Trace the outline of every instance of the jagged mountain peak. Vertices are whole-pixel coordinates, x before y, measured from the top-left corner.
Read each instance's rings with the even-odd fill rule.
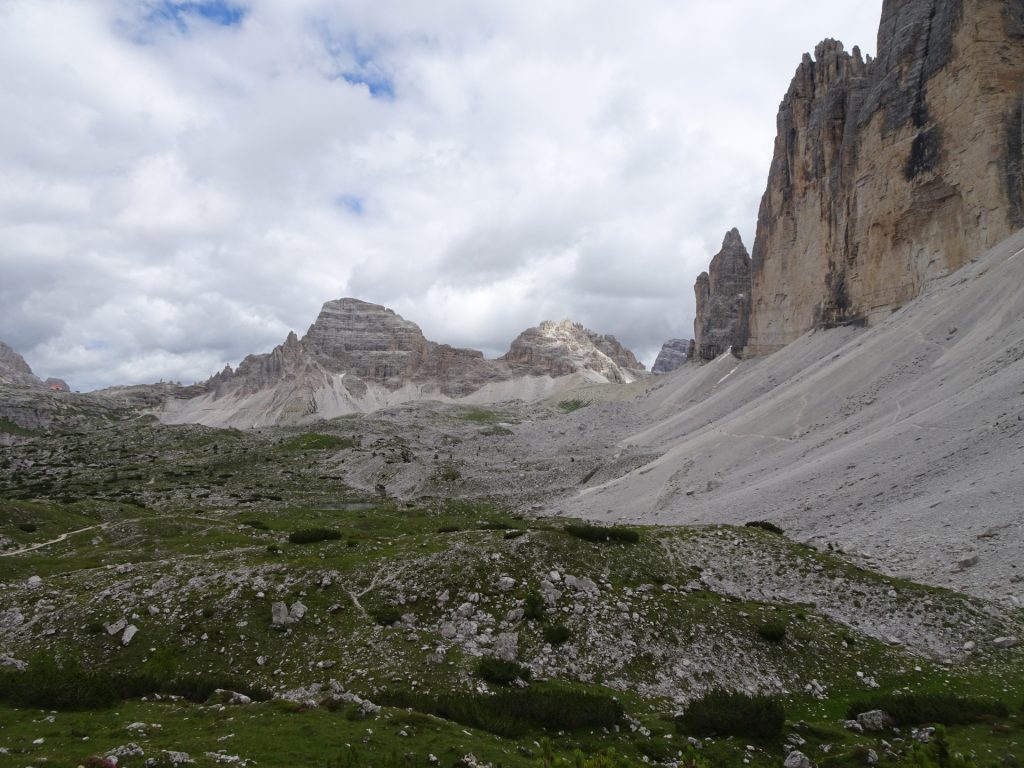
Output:
[[[166,407],[163,417],[171,422],[197,422],[219,426],[247,426],[300,421],[373,410],[409,400],[474,398],[478,401],[537,399],[558,388],[560,379],[577,373],[594,382],[631,383],[646,373],[642,364],[612,336],[596,333],[571,320],[546,321],[516,337],[508,354],[497,360],[487,360],[481,351],[453,347],[428,340],[418,325],[381,305],[347,297],[326,302],[303,338],[291,331],[284,342],[269,353],[249,356],[233,371],[229,365],[202,386],[195,397],[178,398]]]

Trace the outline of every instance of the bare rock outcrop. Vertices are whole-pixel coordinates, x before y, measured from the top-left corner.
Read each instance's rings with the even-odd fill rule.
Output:
[[[930,281],[962,266],[974,254],[989,248],[1024,225],[1024,3],[1019,0],[885,0],[883,7],[875,60],[864,59],[856,47],[848,53],[838,41],[826,40],[802,61],[779,110],[777,135],[767,190],[762,198],[753,253],[752,293],[748,354],[771,353],[811,328],[878,321],[920,293]]]
[[[695,286],[696,300],[696,316],[694,326],[694,351],[697,359],[704,361],[711,360],[731,348],[737,355],[746,346],[751,302],[751,259],[743,243],[738,230],[734,228],[726,234],[721,251],[713,257],[708,271],[698,276]]]
[[[553,377],[564,376],[580,371],[592,371],[615,383],[627,383],[637,380],[645,373],[645,368],[630,351],[624,347],[612,336],[597,334],[570,320],[558,322],[546,321],[523,332],[513,341],[509,352],[498,360],[509,364],[516,375],[548,375]]]
[[[0,342],[0,383],[19,386],[40,387],[44,386],[43,382],[37,377],[22,356],[5,343]]]
[[[690,347],[692,340],[686,339],[672,339],[664,343],[650,371],[654,374],[664,374],[674,371],[687,361]]]

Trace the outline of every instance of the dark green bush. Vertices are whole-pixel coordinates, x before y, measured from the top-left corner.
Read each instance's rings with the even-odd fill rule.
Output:
[[[931,723],[950,725],[961,725],[1009,717],[1009,708],[1000,700],[984,697],[961,696],[944,693],[891,693],[875,695],[865,699],[852,701],[848,709],[848,717],[855,718],[857,714],[877,709],[881,709],[891,716],[898,726]]]
[[[105,669],[85,669],[76,663],[62,665],[47,657],[38,656],[30,662],[28,670],[22,672],[7,670],[0,672],[0,700],[15,706],[27,706],[59,710],[83,710],[109,707],[121,701],[157,693],[182,696],[192,701],[204,703],[218,687],[244,693],[254,699],[263,700],[269,697],[267,693],[236,678],[212,675],[168,678],[149,672],[129,672]]]
[[[480,530],[499,530],[503,531],[516,530],[516,526],[506,522],[498,520],[486,520],[478,523],[477,528]]]
[[[638,532],[632,529],[616,526],[611,527],[588,524],[571,524],[564,527],[564,531],[575,537],[592,542],[611,542],[634,543],[638,542],[640,537]]]
[[[777,619],[773,619],[765,622],[756,628],[757,634],[763,639],[769,642],[776,643],[780,643],[784,640],[787,630],[787,625],[783,620]]]
[[[535,589],[531,589],[526,595],[524,603],[524,618],[528,620],[539,621],[543,620],[545,613],[545,605],[543,597],[539,591]]]
[[[557,646],[563,644],[569,640],[571,636],[571,632],[569,628],[562,624],[553,624],[544,627],[543,632],[544,640],[553,646]]]
[[[266,523],[261,520],[257,519],[248,520],[242,521],[242,525],[253,528],[253,529],[265,531],[270,529],[269,528]]]
[[[438,533],[443,534],[461,532],[462,528],[456,525],[445,525],[438,528]]]
[[[503,660],[492,656],[485,656],[478,660],[475,671],[478,677],[489,682],[500,685],[509,685],[517,680],[528,682],[531,677],[531,670],[515,662]]]
[[[513,530],[507,530],[503,535],[503,539],[508,540],[513,540],[525,535],[527,531],[522,529],[515,529]]]
[[[401,611],[398,607],[390,605],[383,605],[371,609],[370,614],[374,621],[381,626],[391,626],[397,623],[401,620],[402,615]]]
[[[780,734],[786,721],[783,703],[778,698],[762,695],[754,695],[718,689],[708,693],[700,699],[691,702],[684,713],[676,718],[677,729],[683,733],[698,736],[736,736],[760,739],[772,739]]]
[[[527,688],[502,690],[492,695],[458,693],[430,694],[407,691],[385,691],[379,698],[380,704],[411,709],[440,717],[502,736],[517,737],[531,731],[544,730],[574,730],[582,728],[611,728],[621,721],[624,713],[621,704],[609,695],[582,691],[556,683],[536,683]]]
[[[297,530],[289,535],[289,541],[294,544],[306,544],[319,542],[329,540],[337,540],[342,538],[341,534],[333,529],[319,528]]]
[[[777,535],[784,535],[784,530],[778,526],[768,521],[758,520],[748,522],[744,525],[747,527],[761,529]]]
[[[23,532],[32,533],[37,531],[38,529],[37,525],[30,523],[19,523],[17,527]]]

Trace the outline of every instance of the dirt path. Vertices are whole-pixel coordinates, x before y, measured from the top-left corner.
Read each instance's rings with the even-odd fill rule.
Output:
[[[8,557],[34,551],[50,545],[64,541],[70,536],[96,529],[103,529],[112,525],[112,522],[106,522],[66,532],[53,539],[46,541],[27,547],[13,551],[0,553],[0,557]],[[123,522],[131,522],[129,521],[120,521]]]

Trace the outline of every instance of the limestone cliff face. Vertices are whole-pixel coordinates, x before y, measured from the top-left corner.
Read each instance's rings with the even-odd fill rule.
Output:
[[[963,265],[970,255],[990,247],[1024,224],[1024,0],[886,0],[883,7],[875,60],[864,60],[856,47],[849,54],[837,41],[827,40],[803,60],[780,107],[776,141],[767,190],[762,198],[753,253],[749,355],[772,352],[813,327],[877,321],[919,294],[929,281]]]
[[[713,257],[708,271],[698,276],[695,286],[696,302],[695,334],[693,352],[696,359],[707,361],[731,348],[738,354],[746,346],[751,302],[751,259],[737,230],[733,229],[726,234],[721,251]]]
[[[651,369],[652,374],[664,374],[675,370],[687,361],[689,348],[693,340],[683,339],[671,339],[663,345]]]

